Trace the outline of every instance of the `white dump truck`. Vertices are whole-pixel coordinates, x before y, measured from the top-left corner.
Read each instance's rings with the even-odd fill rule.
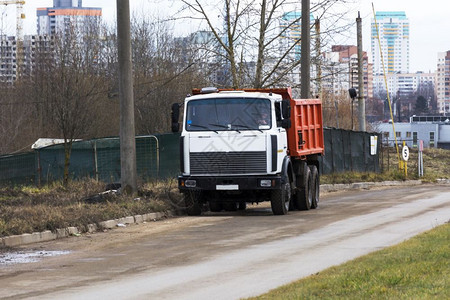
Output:
[[[293,209],[306,210],[317,207],[319,200],[319,156],[324,153],[322,112],[321,99],[292,99],[291,88],[267,89],[220,90],[214,88],[206,88],[200,90],[196,89],[184,100],[184,112],[180,142],[180,157],[181,173],[178,178],[179,189],[183,194],[188,215],[200,215],[202,211],[208,208],[215,212],[245,209],[247,203],[257,203],[270,200],[272,210],[275,215],[282,215]],[[178,117],[179,105],[174,104],[172,114],[172,130],[177,131],[179,127]]]

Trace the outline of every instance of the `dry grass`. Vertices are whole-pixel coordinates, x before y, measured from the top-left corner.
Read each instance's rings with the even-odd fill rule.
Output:
[[[408,174],[405,178],[404,170],[399,170],[396,148],[384,148],[380,158],[382,162],[382,173],[364,173],[350,172],[325,175],[321,177],[321,183],[335,184],[339,183],[366,182],[370,181],[375,182],[397,180],[411,180],[420,179],[424,182],[434,182],[438,179],[450,179],[450,150],[438,149],[431,148],[423,150],[424,176],[419,178],[418,173],[418,153],[417,149],[410,149],[410,157],[407,164]]]
[[[176,186],[173,181],[147,183],[140,188],[139,197],[131,197],[115,194],[109,194],[102,197],[90,197],[105,191],[105,184],[87,179],[85,180],[71,182],[67,188],[57,183],[41,188],[27,187],[5,188],[0,189],[0,236],[4,236],[42,231],[75,226],[83,230],[87,224],[96,223],[110,219],[114,219],[126,216],[173,209],[180,200]]]
[[[439,178],[450,178],[450,150],[432,148],[428,148],[423,150],[424,176],[423,180],[432,182]],[[398,169],[398,163],[397,152],[395,148],[385,148],[383,155],[383,170],[388,171],[392,171]],[[407,163],[408,167],[408,179],[418,179],[418,150],[414,148],[410,148],[410,156]]]

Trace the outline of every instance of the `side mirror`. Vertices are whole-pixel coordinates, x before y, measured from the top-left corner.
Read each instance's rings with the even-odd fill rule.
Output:
[[[282,113],[283,119],[289,119],[291,114],[291,109],[289,100],[285,99],[282,102]]]
[[[281,127],[287,129],[291,128],[291,120],[289,119],[283,119],[281,122]]]
[[[180,124],[178,120],[179,120],[180,109],[180,105],[178,103],[174,103],[173,105],[172,103],[171,120],[171,129],[173,133],[176,133],[180,131]]]

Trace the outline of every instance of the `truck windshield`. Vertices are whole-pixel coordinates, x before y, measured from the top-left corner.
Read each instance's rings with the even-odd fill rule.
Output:
[[[218,99],[211,99],[193,100],[188,103],[187,108],[187,112],[185,128],[189,131],[226,131],[233,130],[238,132],[248,130],[263,130],[270,129],[272,123],[270,109],[271,102],[267,99],[245,98],[220,98]]]

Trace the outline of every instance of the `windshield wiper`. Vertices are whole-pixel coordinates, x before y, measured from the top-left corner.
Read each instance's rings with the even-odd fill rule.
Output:
[[[260,129],[252,128],[246,125],[240,124],[232,124],[232,126],[241,127],[246,129],[255,130],[259,130],[260,132],[264,132]],[[240,131],[236,128],[235,130],[240,133]]]
[[[192,126],[205,129],[208,130],[210,130],[218,134],[218,131],[210,129],[209,127],[203,125],[193,124],[192,123],[187,125]]]
[[[209,125],[218,127],[222,128],[229,129],[229,126],[218,124],[209,124]]]

